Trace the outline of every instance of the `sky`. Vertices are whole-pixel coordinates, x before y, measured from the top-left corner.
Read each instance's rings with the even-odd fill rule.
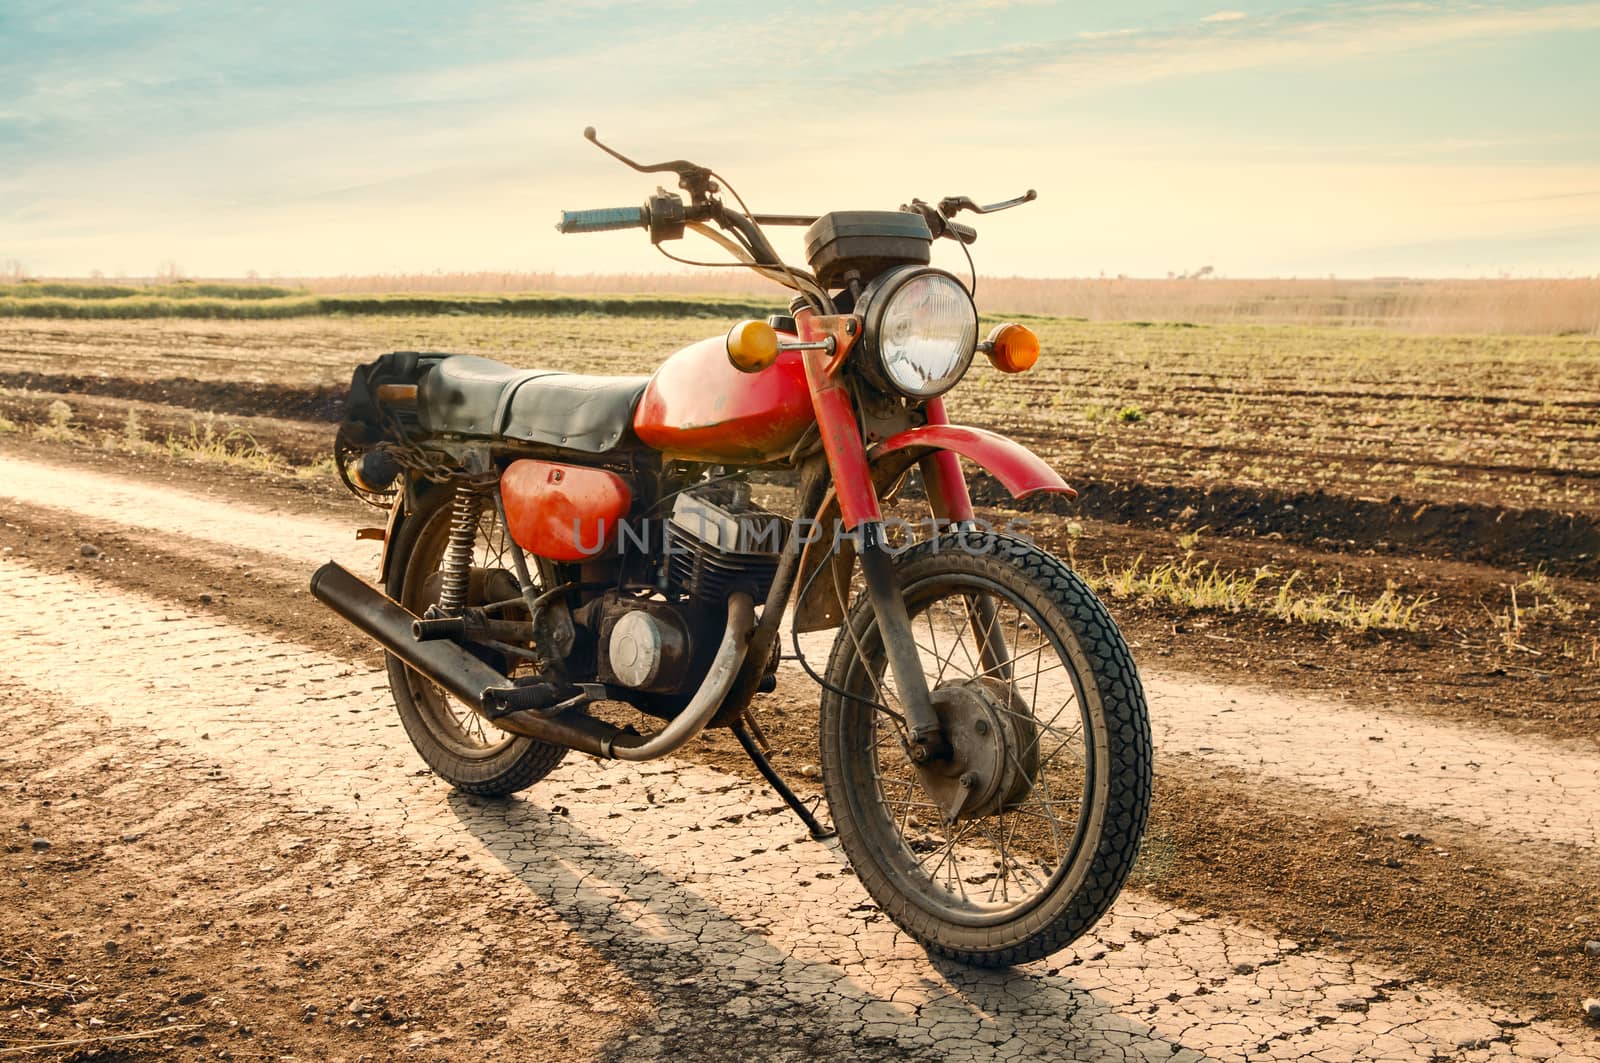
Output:
[[[0,0],[0,259],[40,276],[149,275],[172,263],[189,276],[280,276],[445,271],[678,272],[636,232],[561,237],[552,228],[559,210],[639,204],[655,187],[582,140],[584,126],[641,161],[686,157],[718,169],[756,210],[793,213],[894,208],[911,198],[966,194],[983,203],[1038,189],[1037,202],[978,221],[977,268],[994,276],[1165,276],[1210,266],[1221,276],[1589,276],[1600,272],[1600,3],[1383,2],[937,0],[918,5],[863,0],[752,4],[745,0],[461,0],[428,4],[375,0]],[[713,247],[684,242],[677,253],[714,257]],[[795,233],[778,245],[800,257]]]

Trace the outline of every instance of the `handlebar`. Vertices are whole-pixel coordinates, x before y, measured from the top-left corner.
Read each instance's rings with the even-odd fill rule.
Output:
[[[782,266],[760,227],[764,225],[810,225],[815,218],[795,215],[748,215],[725,209],[713,195],[719,191],[717,175],[709,168],[682,159],[648,165],[641,164],[600,142],[593,127],[584,129],[585,138],[626,165],[642,173],[675,172],[679,178],[679,187],[690,193],[690,203],[686,205],[682,198],[661,188],[644,206],[562,212],[557,228],[560,233],[586,233],[646,228],[654,245],[682,237],[687,226],[714,220],[725,228],[737,230],[758,263]],[[1030,188],[1022,197],[982,206],[966,196],[945,197],[937,206],[915,199],[900,209],[922,214],[934,238],[949,237],[969,246],[977,240],[977,230],[952,220],[962,210],[986,215],[1035,200],[1036,192]]]
[[[685,221],[706,221],[714,216],[744,229],[744,223],[754,223],[757,228],[763,224],[811,224],[817,219],[798,215],[756,215],[749,218],[723,209],[715,200],[686,208],[677,196],[659,192],[641,207],[603,207],[598,210],[562,210],[562,218],[555,226],[556,232],[612,232],[621,229],[651,229],[651,243],[682,238]],[[936,239],[943,237],[969,244],[978,242],[978,230],[947,218],[922,200],[912,200],[909,206],[900,209],[922,214]]]
[[[649,215],[644,207],[636,206],[573,211],[562,211],[557,231],[563,233],[589,233],[649,227]]]

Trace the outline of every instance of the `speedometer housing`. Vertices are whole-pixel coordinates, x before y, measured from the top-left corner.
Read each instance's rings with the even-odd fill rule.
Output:
[[[970,365],[977,346],[977,312],[968,290],[951,273],[929,266],[900,266],[878,276],[864,291],[857,305],[864,321],[861,364],[865,373],[879,386],[912,399],[929,399],[945,393],[961,379]]]

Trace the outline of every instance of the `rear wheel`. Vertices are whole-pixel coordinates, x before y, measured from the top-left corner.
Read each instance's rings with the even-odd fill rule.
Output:
[[[433,771],[459,790],[482,796],[504,796],[524,789],[548,775],[563,759],[566,748],[502,732],[486,722],[468,706],[390,654],[386,657],[390,684],[401,721],[414,746]],[[418,616],[439,599],[442,565],[450,534],[452,491],[436,489],[425,496],[417,508],[401,525],[386,589],[388,594]],[[480,605],[515,592],[508,535],[491,504],[480,509],[467,605]],[[498,658],[492,663],[503,669],[514,662]]]
[[[901,927],[935,953],[981,966],[1003,966],[1035,959],[1063,947],[1092,927],[1111,905],[1134,863],[1147,818],[1151,793],[1151,738],[1142,687],[1122,635],[1091,590],[1059,560],[1019,540],[968,532],[921,544],[898,558],[896,566],[928,687],[952,752],[948,759],[918,767],[907,757],[900,705],[869,601],[859,597],[835,641],[827,678],[838,691],[825,691],[821,711],[821,760],[829,804],[844,849],[871,896]]]

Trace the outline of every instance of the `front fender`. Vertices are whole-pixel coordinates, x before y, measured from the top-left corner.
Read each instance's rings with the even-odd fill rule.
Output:
[[[912,464],[937,451],[947,451],[969,459],[991,474],[1014,498],[1021,499],[1040,492],[1062,493],[1076,499],[1076,493],[1054,469],[1026,447],[1000,434],[983,429],[953,424],[930,424],[898,433],[868,451],[870,464],[893,463],[902,472]]]
[[[873,483],[880,500],[916,464],[948,454],[935,475],[928,475],[932,462],[923,465],[930,506],[935,517],[962,516],[971,512],[956,456],[965,457],[981,467],[1018,500],[1039,493],[1059,493],[1076,499],[1076,492],[1046,462],[1024,446],[1000,434],[980,428],[948,424],[930,424],[896,434],[866,452]],[[829,490],[811,525],[816,537],[805,545],[796,585],[804,592],[795,601],[794,627],[799,633],[836,627],[842,622],[856,559],[853,538],[837,535],[841,514],[835,493]],[[958,494],[962,504],[952,505],[952,495]],[[826,563],[831,570],[825,574],[816,571]],[[952,475],[958,483],[947,482]]]

